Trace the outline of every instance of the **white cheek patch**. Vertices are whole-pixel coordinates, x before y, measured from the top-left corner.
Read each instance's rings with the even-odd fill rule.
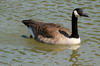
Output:
[[[75,17],[79,17],[80,16],[75,9],[74,13]]]

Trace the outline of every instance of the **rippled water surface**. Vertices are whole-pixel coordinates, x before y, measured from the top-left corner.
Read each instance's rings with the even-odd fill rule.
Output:
[[[0,0],[0,66],[100,66],[100,22],[100,0]],[[27,30],[27,27],[22,24],[21,21],[24,19],[30,19],[42,21],[50,23],[56,23],[68,28],[71,29],[71,14],[73,9],[79,7],[80,7],[84,9],[89,14],[90,18],[79,18],[79,33],[82,40],[82,43],[79,45],[49,45],[42,43],[40,43],[34,40],[29,38],[24,38],[20,36],[24,35],[29,36],[29,34]]]

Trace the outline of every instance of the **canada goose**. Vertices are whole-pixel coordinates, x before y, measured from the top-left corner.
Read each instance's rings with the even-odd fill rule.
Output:
[[[88,16],[86,13],[85,14],[81,8],[77,8],[73,10],[72,15],[72,33],[66,28],[63,27],[57,24],[49,23],[47,23],[39,22],[31,20],[23,20],[22,23],[24,23],[28,28],[31,35],[29,36],[32,37],[37,40],[41,42],[47,43],[50,44],[79,44],[81,41],[78,33],[77,22],[79,16],[89,17]]]

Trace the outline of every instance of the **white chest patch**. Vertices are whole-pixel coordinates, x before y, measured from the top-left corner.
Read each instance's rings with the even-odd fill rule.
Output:
[[[61,44],[79,44],[81,42],[80,38],[64,38],[62,39],[63,38],[59,39],[60,40],[56,43]]]
[[[33,39],[35,36],[33,32],[31,27],[29,27],[28,29],[29,33],[32,35]]]
[[[69,38],[68,43],[71,44],[79,44],[81,42],[80,38]]]

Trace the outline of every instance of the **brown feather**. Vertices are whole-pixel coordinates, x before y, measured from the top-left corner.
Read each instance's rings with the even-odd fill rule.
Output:
[[[40,35],[45,38],[55,38],[60,35],[62,34],[58,31],[63,31],[64,32],[70,36],[71,34],[71,33],[68,29],[61,26],[57,24],[49,23],[47,23],[39,22],[31,20],[25,20],[21,21],[28,27],[30,26],[32,29],[35,35],[35,39],[36,38]]]

